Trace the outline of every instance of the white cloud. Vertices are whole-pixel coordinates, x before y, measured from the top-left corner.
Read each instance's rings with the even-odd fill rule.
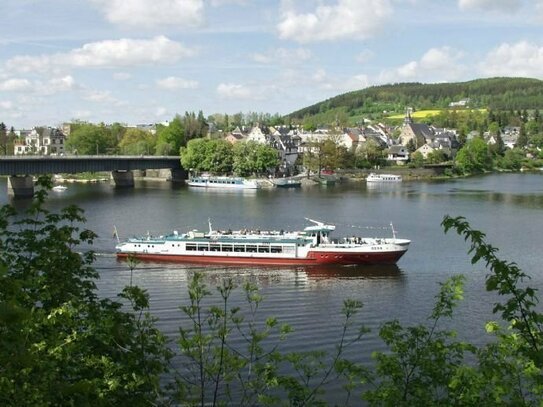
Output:
[[[11,110],[14,106],[13,102],[9,101],[0,101],[0,108],[8,110]]]
[[[257,91],[253,89],[246,85],[229,83],[220,83],[217,88],[217,94],[221,97],[227,99],[236,99],[253,100],[257,100],[262,98],[262,90]]]
[[[158,87],[164,89],[168,90],[187,89],[196,89],[198,86],[198,81],[188,80],[182,78],[170,76],[171,77],[164,78],[156,81]]]
[[[486,55],[484,60],[479,64],[479,68],[482,73],[487,76],[521,76],[543,78],[543,45],[540,45],[526,41],[522,41],[514,44],[504,43],[492,50]]]
[[[521,6],[522,0],[458,0],[459,9],[468,11],[471,10],[495,11],[506,12],[513,12],[518,10]]]
[[[124,39],[103,41],[84,44],[81,48],[75,49],[67,53],[37,56],[16,56],[6,62],[6,67],[11,70],[21,72],[58,70],[73,67],[81,68],[94,67],[112,67],[142,65],[174,62],[182,58],[194,55],[195,51],[177,42],[171,40],[164,36],[158,36],[148,40]]]
[[[75,79],[70,75],[59,78],[54,78],[48,81],[47,86],[50,91],[53,92],[65,91],[70,90],[76,87]]]
[[[543,0],[536,0],[534,5],[535,9],[535,16],[536,20],[541,21],[539,22],[543,21]]]
[[[160,106],[155,109],[155,116],[158,117],[163,117],[167,115],[168,113],[168,109],[162,106]]]
[[[303,48],[292,49],[280,48],[276,48],[278,49],[269,50],[265,53],[257,53],[252,55],[253,60],[259,63],[268,64],[275,64],[288,65],[295,64],[309,60],[312,56],[311,51]]]
[[[131,79],[132,75],[126,72],[118,72],[113,74],[113,78],[116,80],[123,81]]]
[[[369,61],[374,57],[374,53],[370,50],[364,50],[358,54],[355,58],[355,60],[359,63],[365,63]]]
[[[70,75],[66,75],[66,76],[55,78],[50,79],[44,83],[38,82],[35,86],[36,93],[42,96],[47,95],[47,96],[55,94],[55,93],[64,92],[77,88],[77,84],[75,83],[75,79]]]
[[[417,61],[411,61],[395,69],[383,71],[380,75],[379,82],[392,82],[418,80],[426,82],[433,81],[446,81],[458,79],[465,71],[465,67],[460,63],[463,53],[446,46],[439,48],[431,48]]]
[[[31,83],[29,80],[25,79],[12,78],[4,81],[0,83],[0,91],[25,91],[30,89],[31,87]]]
[[[95,91],[88,91],[83,97],[83,99],[97,103],[103,103],[107,102],[110,103],[114,103],[118,101],[112,96],[110,91],[99,91],[93,90]]]
[[[367,39],[383,28],[383,24],[392,12],[391,0],[338,0],[334,5],[319,5],[313,12],[303,13],[297,13],[293,8],[290,2],[284,2],[282,20],[278,25],[279,36],[284,39],[289,39],[303,43],[342,39]]]
[[[211,0],[211,4],[216,7],[220,6],[225,5],[231,4],[244,5],[248,4],[249,0]]]
[[[201,25],[203,21],[203,14],[204,4],[203,0],[93,0],[93,2],[99,6],[104,13],[108,21],[114,24],[138,28],[145,27],[145,28],[160,27],[165,25],[186,26],[192,27]]]

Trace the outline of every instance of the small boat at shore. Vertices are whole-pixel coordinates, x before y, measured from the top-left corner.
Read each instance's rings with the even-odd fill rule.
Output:
[[[187,182],[187,185],[194,187],[214,188],[241,189],[256,189],[260,188],[260,187],[256,180],[248,180],[244,178],[240,177],[218,176],[210,176],[205,175],[201,176],[191,176]]]
[[[294,188],[301,187],[301,180],[297,178],[284,177],[282,178],[278,178],[272,179],[272,183],[277,187],[284,188]]]
[[[382,174],[370,173],[366,179],[366,182],[371,183],[389,183],[402,182],[402,178],[400,175],[388,174]]]
[[[362,264],[395,264],[408,250],[410,240],[397,238],[394,229],[391,224],[392,238],[356,237],[333,238],[331,234],[336,226],[305,218],[313,224],[300,231],[252,231],[248,230],[230,231],[213,230],[210,221],[208,232],[194,230],[181,234],[175,231],[171,234],[163,236],[153,236],[149,235],[131,238],[116,245],[116,253],[118,258],[132,257],[143,260],[212,264],[292,265],[308,265],[331,264],[351,265]]]
[[[55,191],[60,192],[64,191],[68,189],[66,186],[62,185],[57,185],[51,188],[53,189],[51,190]]]

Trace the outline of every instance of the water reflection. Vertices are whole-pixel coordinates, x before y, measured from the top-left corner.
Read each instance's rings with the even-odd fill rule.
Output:
[[[243,189],[221,188],[205,188],[191,187],[187,187],[189,193],[199,194],[203,194],[213,196],[232,195],[249,196],[253,197],[257,195],[258,189]]]
[[[208,283],[216,284],[227,277],[239,282],[248,279],[265,286],[282,280],[293,280],[298,282],[343,279],[380,280],[403,281],[406,274],[396,265],[326,265],[304,266],[267,266],[245,265],[207,265],[184,263],[167,263],[152,261],[142,261],[135,267],[135,272],[139,274],[146,274],[162,270],[167,271],[167,274],[176,273],[184,275],[183,280],[189,279],[196,273],[203,273]],[[117,259],[117,268],[128,270],[129,266],[124,259]]]
[[[309,266],[297,269],[298,272],[304,272],[309,279],[317,280],[330,279],[375,279],[400,280],[404,278],[404,274],[400,268],[396,265],[358,265],[352,266],[330,265],[323,265],[321,266]]]

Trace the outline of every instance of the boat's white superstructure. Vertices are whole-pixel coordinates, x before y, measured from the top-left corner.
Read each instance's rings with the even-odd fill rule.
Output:
[[[378,183],[390,183],[401,182],[403,178],[399,175],[389,174],[382,174],[370,173],[366,179],[366,182],[371,183],[373,182]]]
[[[217,176],[209,176],[206,175],[202,176],[191,176],[187,182],[189,186],[195,187],[218,188],[241,189],[258,189],[259,185],[256,180],[250,180],[243,178],[239,177]]]
[[[305,227],[302,231],[223,231],[213,230],[210,224],[209,233],[194,230],[181,234],[175,231],[171,235],[154,237],[150,235],[130,239],[117,245],[116,249],[118,257],[134,256],[141,259],[203,263],[280,265],[315,264],[395,264],[406,251],[411,241],[396,238],[394,229],[392,238],[349,237],[336,240],[329,235],[335,230],[335,226],[312,220],[314,225]]]

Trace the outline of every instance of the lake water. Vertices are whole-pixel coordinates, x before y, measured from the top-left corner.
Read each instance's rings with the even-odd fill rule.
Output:
[[[399,237],[413,240],[409,250],[395,267],[323,267],[319,268],[287,267],[277,268],[200,266],[176,264],[141,264],[133,274],[134,282],[150,292],[153,314],[160,318],[159,326],[173,337],[185,319],[178,308],[187,301],[187,281],[195,271],[204,271],[207,284],[214,287],[222,278],[231,277],[238,283],[249,280],[258,285],[265,298],[260,311],[262,316],[273,315],[296,328],[285,348],[292,350],[323,349],[332,351],[338,339],[343,299],[349,298],[361,300],[365,304],[357,320],[373,330],[359,344],[349,349],[348,356],[354,360],[368,362],[372,351],[384,348],[376,333],[384,321],[398,319],[407,324],[423,323],[431,311],[439,283],[456,274],[466,274],[465,300],[459,308],[453,325],[462,337],[477,343],[484,341],[484,322],[493,318],[491,310],[495,298],[484,291],[484,265],[471,266],[466,243],[455,232],[445,235],[440,224],[445,214],[466,217],[473,227],[485,232],[490,243],[499,248],[500,257],[515,262],[532,277],[530,285],[541,289],[543,285],[542,261],[543,219],[543,174],[526,174],[503,174],[434,182],[406,182],[369,188],[365,183],[354,183],[287,189],[224,192],[195,189],[163,182],[138,182],[133,190],[118,190],[108,184],[68,184],[68,190],[61,193],[52,192],[48,206],[57,209],[68,204],[76,204],[84,209],[88,221],[87,226],[99,235],[94,248],[99,255],[96,265],[101,275],[99,286],[101,295],[113,298],[129,282],[130,273],[126,264],[115,260],[113,230],[115,224],[121,238],[147,233],[162,234],[175,230],[206,229],[209,217],[217,229],[297,229],[305,227],[305,217],[337,224],[336,235],[390,235],[390,231],[379,229],[393,223]],[[5,180],[0,187],[1,200],[23,207],[28,202],[6,198]],[[232,297],[232,305],[244,303],[239,289]]]

